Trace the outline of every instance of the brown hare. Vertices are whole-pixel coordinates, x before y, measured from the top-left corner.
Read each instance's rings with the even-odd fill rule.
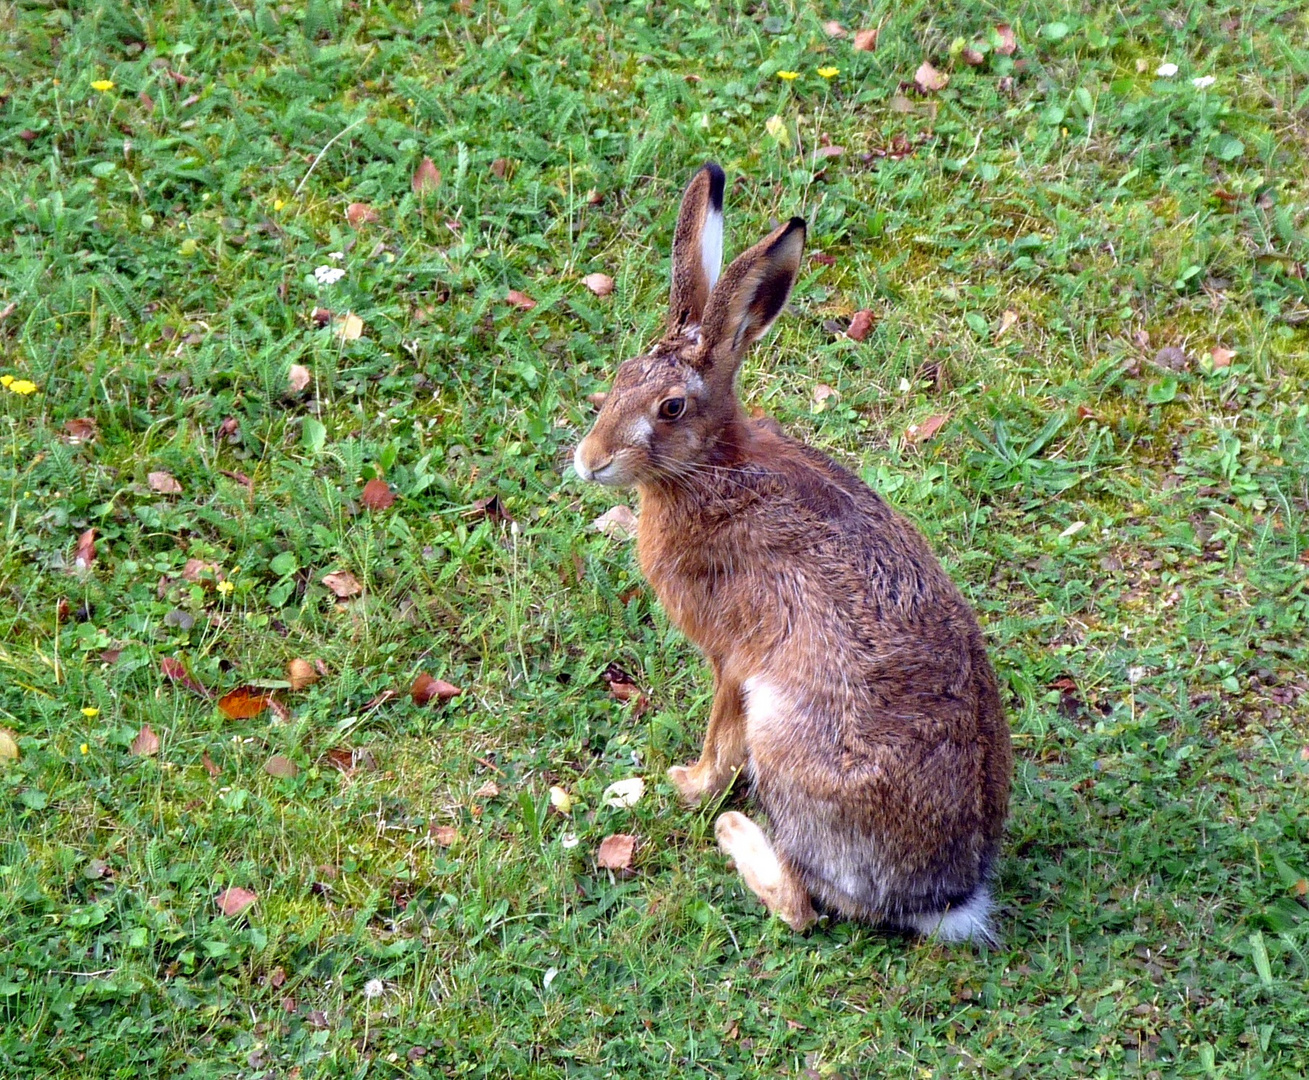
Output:
[[[715,690],[703,750],[697,762],[669,770],[670,779],[691,803],[720,795],[743,769],[768,820],[769,834],[739,811],[717,818],[717,841],[767,908],[799,931],[815,920],[814,908],[953,941],[991,941],[989,880],[1006,816],[1012,766],[1010,736],[982,634],[973,612],[918,532],[876,493],[820,452],[786,436],[775,422],[750,420],[733,386],[744,354],[767,330],[788,299],[800,265],[807,227],[795,217],[732,262],[720,279],[724,172],[711,162],[695,173],[684,195],[673,242],[671,308],[666,333],[647,353],[622,363],[595,423],[574,453],[574,469],[585,480],[639,490],[638,562],[669,616],[709,659]]]

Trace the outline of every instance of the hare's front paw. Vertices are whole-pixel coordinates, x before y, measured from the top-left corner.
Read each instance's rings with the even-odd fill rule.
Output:
[[[717,793],[710,771],[698,764],[671,767],[667,774],[670,780],[678,790],[683,800],[689,804],[694,805],[701,803],[704,799]]]

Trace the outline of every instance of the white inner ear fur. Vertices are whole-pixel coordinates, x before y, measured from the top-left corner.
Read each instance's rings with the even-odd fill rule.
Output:
[[[702,267],[706,276],[709,290],[714,288],[721,272],[723,252],[723,217],[721,212],[709,209],[706,214],[701,233],[701,251]]]

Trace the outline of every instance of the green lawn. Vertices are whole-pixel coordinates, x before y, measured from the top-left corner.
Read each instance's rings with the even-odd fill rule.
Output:
[[[1309,17],[1301,3],[800,6],[600,3],[24,0],[0,4],[0,716],[19,754],[0,762],[0,1076],[985,1077],[1297,1077],[1309,1071],[1309,240]],[[728,257],[793,213],[809,219],[811,248],[789,309],[742,374],[745,399],[856,470],[919,524],[982,614],[1019,753],[999,897],[1002,947],[986,954],[835,923],[800,937],[767,918],[713,846],[714,813],[680,807],[663,770],[696,755],[710,696],[708,672],[642,584],[630,544],[591,528],[614,494],[579,482],[566,465],[615,366],[660,332],[677,195],[693,169],[711,157],[728,170]],[[232,720],[206,695],[271,680],[278,707]],[[597,868],[599,841],[616,832],[638,837],[631,875]],[[606,806],[607,785],[639,775],[648,789],[633,808]],[[420,706],[408,692],[421,671],[463,690]],[[258,898],[237,916],[215,903],[231,887]],[[321,669],[312,686],[286,685],[292,659]],[[950,81],[934,92],[913,85],[924,59]],[[874,315],[864,341],[843,334],[858,309]],[[876,49],[854,50],[853,32],[877,27]],[[598,271],[615,282],[598,297],[581,280]]]

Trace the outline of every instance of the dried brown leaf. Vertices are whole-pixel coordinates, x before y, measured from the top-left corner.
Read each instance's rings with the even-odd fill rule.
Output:
[[[434,192],[439,188],[441,181],[441,174],[430,157],[424,157],[416,169],[411,180],[412,191],[416,195],[422,197]]]
[[[332,593],[340,599],[345,599],[356,596],[362,593],[363,587],[353,574],[347,571],[330,572],[322,577],[322,583],[327,586]]]
[[[812,409],[816,412],[821,412],[825,410],[827,400],[835,396],[837,392],[829,384],[821,383],[815,386],[812,396]]]
[[[536,301],[526,294],[518,290],[509,290],[506,295],[505,300],[512,306],[520,310],[530,310],[536,306]]]
[[[298,775],[299,768],[294,761],[282,755],[273,755],[264,763],[264,770],[268,775],[278,778],[291,779]]]
[[[98,436],[98,424],[93,418],[77,418],[66,421],[63,426],[68,441],[75,445],[94,441]]]
[[[1018,314],[1010,309],[1006,309],[1003,313],[1001,317],[1000,323],[995,333],[995,339],[997,340],[1009,331],[1017,322],[1019,318]]]
[[[1016,37],[1012,26],[1008,24],[1000,24],[995,27],[995,33],[998,40],[994,47],[996,53],[1002,56],[1010,56],[1016,51]]]
[[[920,445],[934,436],[949,418],[949,413],[930,416],[920,423],[911,425],[905,430],[906,438],[911,444]]]
[[[289,661],[287,669],[287,677],[292,691],[299,691],[308,687],[320,680],[320,675],[308,661],[298,658]]]
[[[627,540],[635,536],[638,528],[638,517],[629,507],[619,504],[592,522],[592,527],[614,540]]]
[[[204,697],[211,697],[210,691],[190,675],[182,661],[171,657],[163,657],[160,661],[160,669],[162,674],[172,682],[177,683],[197,694]]]
[[[371,510],[377,511],[384,510],[393,505],[396,500],[396,495],[385,480],[379,478],[375,478],[368,481],[364,487],[361,499],[364,506]]]
[[[828,20],[823,23],[823,29],[828,36],[836,38],[842,38],[848,35],[848,31],[843,27],[839,21],[833,20]]]
[[[863,341],[868,335],[873,327],[874,319],[873,312],[868,309],[861,309],[854,314],[846,331],[846,336],[857,342]]]
[[[75,555],[75,566],[80,571],[87,571],[96,562],[96,553],[95,538],[96,530],[92,528],[83,532],[79,537]]]
[[[493,780],[486,780],[473,794],[474,799],[488,800],[496,797],[500,794],[500,789],[497,783]]]
[[[160,494],[182,494],[182,485],[170,473],[163,471],[148,472],[148,482],[151,490]]]
[[[623,871],[631,868],[637,838],[629,834],[612,834],[602,840],[597,853],[597,865],[604,869]]]
[[[434,825],[429,827],[430,834],[435,842],[442,847],[450,847],[458,841],[459,835],[456,827],[448,825]]]
[[[949,79],[948,75],[939,71],[928,61],[924,61],[917,70],[914,77],[914,81],[919,90],[925,93],[940,91],[948,85]]]
[[[853,50],[858,51],[874,51],[877,47],[880,28],[872,28],[861,30],[856,32],[853,39]]]
[[[509,159],[501,157],[494,160],[490,167],[492,173],[499,179],[504,179],[509,171],[510,163]]]
[[[638,698],[641,693],[640,688],[635,684],[623,681],[613,681],[608,684],[610,692],[617,700],[625,702]]]
[[[224,916],[235,917],[241,915],[257,901],[257,894],[252,891],[238,887],[231,887],[216,895],[215,902]]]
[[[586,288],[597,296],[602,297],[610,295],[614,289],[614,279],[607,274],[596,272],[583,276],[582,281]]]
[[[380,220],[378,214],[369,204],[361,202],[352,202],[347,206],[345,214],[348,225],[356,230],[366,224],[376,223]]]
[[[333,321],[334,332],[338,339],[344,341],[351,341],[358,340],[362,335],[365,324],[361,317],[351,311],[341,316],[337,316]]]
[[[15,734],[8,729],[0,728],[0,766],[6,765],[19,759],[19,750]]]
[[[160,745],[159,737],[153,731],[149,724],[144,724],[130,745],[130,753],[137,756],[153,756],[159,753]]]
[[[985,63],[986,58],[983,52],[974,47],[968,46],[963,49],[961,55],[966,64],[970,66],[980,66]]]
[[[411,698],[417,706],[424,706],[435,700],[442,703],[460,695],[463,691],[459,688],[443,680],[437,679],[425,672],[420,672],[411,687],[410,692]]]
[[[1214,347],[1211,351],[1211,361],[1213,370],[1218,370],[1229,367],[1236,354],[1234,350],[1227,349],[1222,347]]]
[[[221,768],[214,762],[206,749],[202,754],[202,764],[206,771],[212,779],[216,779],[220,777],[222,772]]]
[[[307,388],[311,380],[310,372],[305,366],[298,364],[291,364],[288,370],[287,383],[287,393],[291,395],[299,394]],[[315,312],[316,319],[318,308]]]
[[[838,145],[828,145],[817,148],[814,152],[815,159],[829,159],[838,157],[845,152],[845,147]]]

